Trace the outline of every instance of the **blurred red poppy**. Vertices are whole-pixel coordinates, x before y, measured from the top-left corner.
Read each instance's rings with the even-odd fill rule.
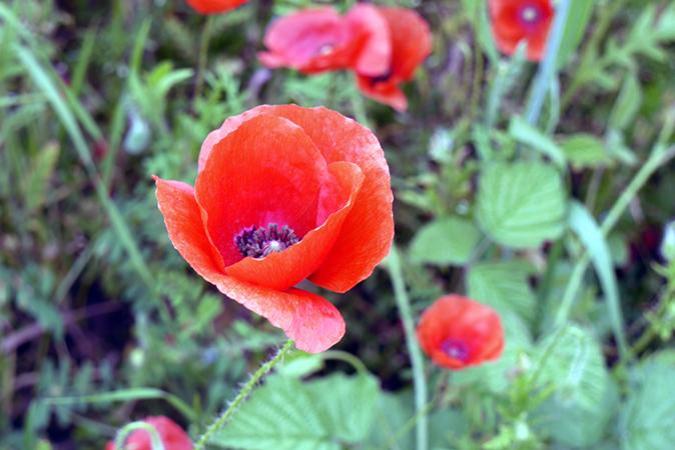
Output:
[[[542,58],[554,14],[554,9],[551,0],[489,0],[489,7],[492,24],[492,29],[498,48],[503,52],[509,55],[513,54],[521,41],[527,41],[527,59],[538,62]]]
[[[248,1],[249,0],[187,0],[187,2],[193,9],[202,14],[216,14],[225,12],[234,9]]]
[[[377,7],[365,4],[357,4],[347,16],[352,20],[356,17],[366,14],[372,14],[373,8],[384,18],[389,32],[391,56],[387,69],[378,74],[368,73],[356,69],[358,86],[365,95],[399,110],[407,110],[407,100],[399,85],[412,79],[415,71],[428,56],[431,52],[431,34],[427,23],[420,15],[410,9],[390,7]],[[360,57],[368,58],[370,53],[364,52]]]
[[[143,421],[153,426],[158,432],[160,439],[164,446],[165,450],[193,450],[193,445],[189,437],[184,430],[169,418],[162,416],[145,418]],[[132,450],[152,450],[152,446],[150,434],[145,430],[140,429],[131,433],[127,439],[125,448]],[[115,450],[114,442],[108,442],[105,448],[107,450]]]
[[[262,63],[270,68],[287,67],[293,68],[306,73],[315,73],[330,70],[344,69],[350,66],[367,38],[367,32],[358,24],[352,24],[348,22],[332,7],[324,7],[304,10],[278,19],[268,28],[264,40],[267,51],[259,53],[259,57]]]
[[[340,340],[346,325],[337,309],[323,297],[293,287],[305,279],[334,292],[345,292],[370,275],[389,250],[393,236],[392,196],[388,166],[378,141],[369,130],[333,111],[322,108],[302,108],[294,105],[276,106],[264,105],[226,120],[220,128],[209,134],[202,146],[195,186],[180,182],[156,178],[158,203],[173,245],[195,271],[225,294],[284,330],[299,349],[314,353],[324,351]]]
[[[502,352],[504,345],[503,331],[500,319],[497,313],[489,307],[462,296],[456,295],[447,295],[437,300],[423,313],[417,328],[417,334],[421,347],[428,356],[438,365],[453,370],[457,370],[472,366],[478,365],[484,362],[498,359]]]

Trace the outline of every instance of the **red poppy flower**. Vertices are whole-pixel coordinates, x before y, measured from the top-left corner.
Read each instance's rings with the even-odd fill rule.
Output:
[[[459,295],[447,295],[437,300],[423,313],[417,328],[417,335],[422,349],[436,364],[449,369],[457,370],[499,358],[504,346],[504,337],[500,319],[497,313],[489,307]]]
[[[554,9],[551,0],[489,0],[489,6],[492,24],[492,29],[498,48],[503,52],[509,55],[513,54],[521,41],[527,41],[527,56],[529,60],[538,61],[542,59],[554,13]]]
[[[379,15],[369,15],[358,21],[346,21],[333,7],[324,7],[304,10],[276,20],[267,31],[263,42],[269,51],[258,53],[262,63],[270,68],[289,67],[307,73],[315,73],[330,70],[335,70],[355,66],[368,73],[379,73],[387,67],[390,54],[388,43],[388,31]],[[368,49],[369,58],[360,58],[363,49]]]
[[[427,22],[413,10],[402,8],[376,7],[371,5],[357,4],[348,15],[351,20],[364,14],[371,14],[374,9],[384,18],[389,32],[391,52],[391,57],[387,69],[377,74],[363,72],[356,68],[358,87],[365,95],[399,110],[407,110],[407,100],[400,88],[400,84],[411,79],[415,71],[431,52],[431,34]],[[369,54],[365,51],[360,57],[368,58]]]
[[[322,296],[293,287],[306,278],[318,286],[337,292],[345,292],[369,275],[388,252],[393,236],[392,196],[388,167],[378,141],[370,131],[353,121],[325,108],[302,108],[294,105],[276,106],[264,105],[227,120],[219,129],[209,134],[202,146],[195,185],[156,178],[158,203],[173,245],[195,271],[225,294],[284,330],[300,350],[320,353],[335,344],[344,334],[344,321],[335,307]]]
[[[246,0],[187,0],[187,2],[193,9],[202,14],[216,14],[225,12],[234,9],[248,1]]]
[[[145,418],[143,421],[153,426],[158,432],[160,439],[164,446],[165,450],[193,450],[193,445],[189,437],[184,430],[169,418],[162,416]],[[131,450],[152,450],[151,438],[149,433],[145,430],[140,429],[131,433],[126,442],[125,448]],[[108,442],[106,446],[106,450],[115,450],[114,442]]]

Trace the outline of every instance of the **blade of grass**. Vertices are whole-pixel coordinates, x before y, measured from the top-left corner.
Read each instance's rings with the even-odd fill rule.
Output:
[[[141,278],[152,291],[153,288],[152,276],[143,260],[140,249],[118,209],[109,196],[100,178],[84,137],[73,114],[62,95],[57,89],[52,77],[38,61],[31,51],[17,44],[14,49],[17,56],[36,85],[43,93],[53,108],[70,137],[77,153],[95,187],[99,200],[106,212],[115,232],[128,253],[131,263]]]
[[[628,346],[624,330],[624,324],[619,295],[617,282],[608,245],[601,229],[589,211],[580,202],[572,202],[570,210],[570,227],[576,233],[583,243],[590,257],[603,289],[607,304],[611,326],[617,343],[621,358],[624,359],[628,357]]]

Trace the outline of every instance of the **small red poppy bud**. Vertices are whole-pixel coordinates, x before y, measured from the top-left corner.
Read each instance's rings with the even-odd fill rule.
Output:
[[[152,426],[156,429],[160,439],[166,450],[193,450],[193,445],[187,433],[179,426],[169,418],[161,416],[149,417],[143,420]],[[127,439],[125,448],[131,450],[152,450],[151,435],[145,430],[140,429],[131,433]],[[104,450],[116,450],[113,442],[108,442]]]
[[[521,41],[527,41],[527,56],[529,60],[538,61],[542,58],[554,14],[554,9],[551,0],[489,0],[489,7],[493,34],[499,49],[508,55],[513,54]]]
[[[504,345],[504,335],[499,315],[489,307],[462,296],[456,295],[449,295],[440,298],[435,302],[423,313],[417,328],[417,334],[420,345],[424,352],[438,365],[449,369],[456,370],[481,364],[487,361],[498,359],[502,352]]]
[[[225,12],[234,9],[248,1],[249,0],[187,0],[187,3],[196,11],[201,14],[216,14]]]

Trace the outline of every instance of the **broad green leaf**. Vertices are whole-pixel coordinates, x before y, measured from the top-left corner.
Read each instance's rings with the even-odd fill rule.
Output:
[[[627,349],[627,343],[624,333],[623,315],[622,313],[617,282],[608,245],[600,228],[593,217],[583,205],[575,201],[571,204],[570,215],[570,227],[580,238],[591,257],[595,270],[598,275],[605,297],[612,328],[623,357]]]
[[[471,267],[467,275],[468,296],[480,302],[491,306],[501,313],[515,312],[526,321],[531,322],[534,318],[536,300],[527,279],[532,269],[524,262],[515,262],[482,263]]]
[[[538,344],[534,365],[535,370],[540,370],[537,382],[543,389],[552,388],[554,393],[535,411],[533,422],[545,434],[564,446],[590,448],[604,437],[605,430],[614,413],[617,395],[615,387],[611,382],[599,345],[593,336],[581,328],[571,325],[547,337]]]
[[[429,263],[441,265],[452,264],[460,265],[466,263],[470,258],[480,240],[481,233],[470,221],[456,217],[448,217],[438,219],[420,229],[411,243],[410,254],[412,260],[421,263]]]
[[[510,122],[509,133],[515,140],[526,145],[550,158],[556,165],[562,168],[566,165],[565,155],[561,148],[550,138],[519,116],[514,116]]]
[[[515,248],[538,248],[544,241],[554,239],[560,236],[564,230],[566,210],[566,195],[561,177],[552,166],[536,162],[513,163],[494,163],[486,167],[480,179],[477,206],[477,217],[481,226],[492,239],[501,244]]]
[[[557,58],[558,66],[561,67],[566,64],[569,58],[573,55],[582,39],[593,11],[594,1],[588,0],[570,0],[568,19],[566,22]]]
[[[671,450],[675,441],[675,381],[675,352],[671,350],[656,354],[633,369],[630,374],[631,388],[625,404],[622,409],[620,418],[621,450]]]
[[[271,377],[263,387],[257,389],[229,423],[212,438],[212,444],[228,448],[269,450],[339,450],[348,444],[355,444],[365,439],[374,420],[379,393],[377,379],[368,375],[349,377],[339,374],[315,381],[303,382],[297,379],[280,376]]]
[[[576,169],[591,167],[592,168],[610,165],[612,160],[605,148],[604,143],[594,136],[589,134],[580,133],[568,136],[561,140],[560,145],[571,165]]]

